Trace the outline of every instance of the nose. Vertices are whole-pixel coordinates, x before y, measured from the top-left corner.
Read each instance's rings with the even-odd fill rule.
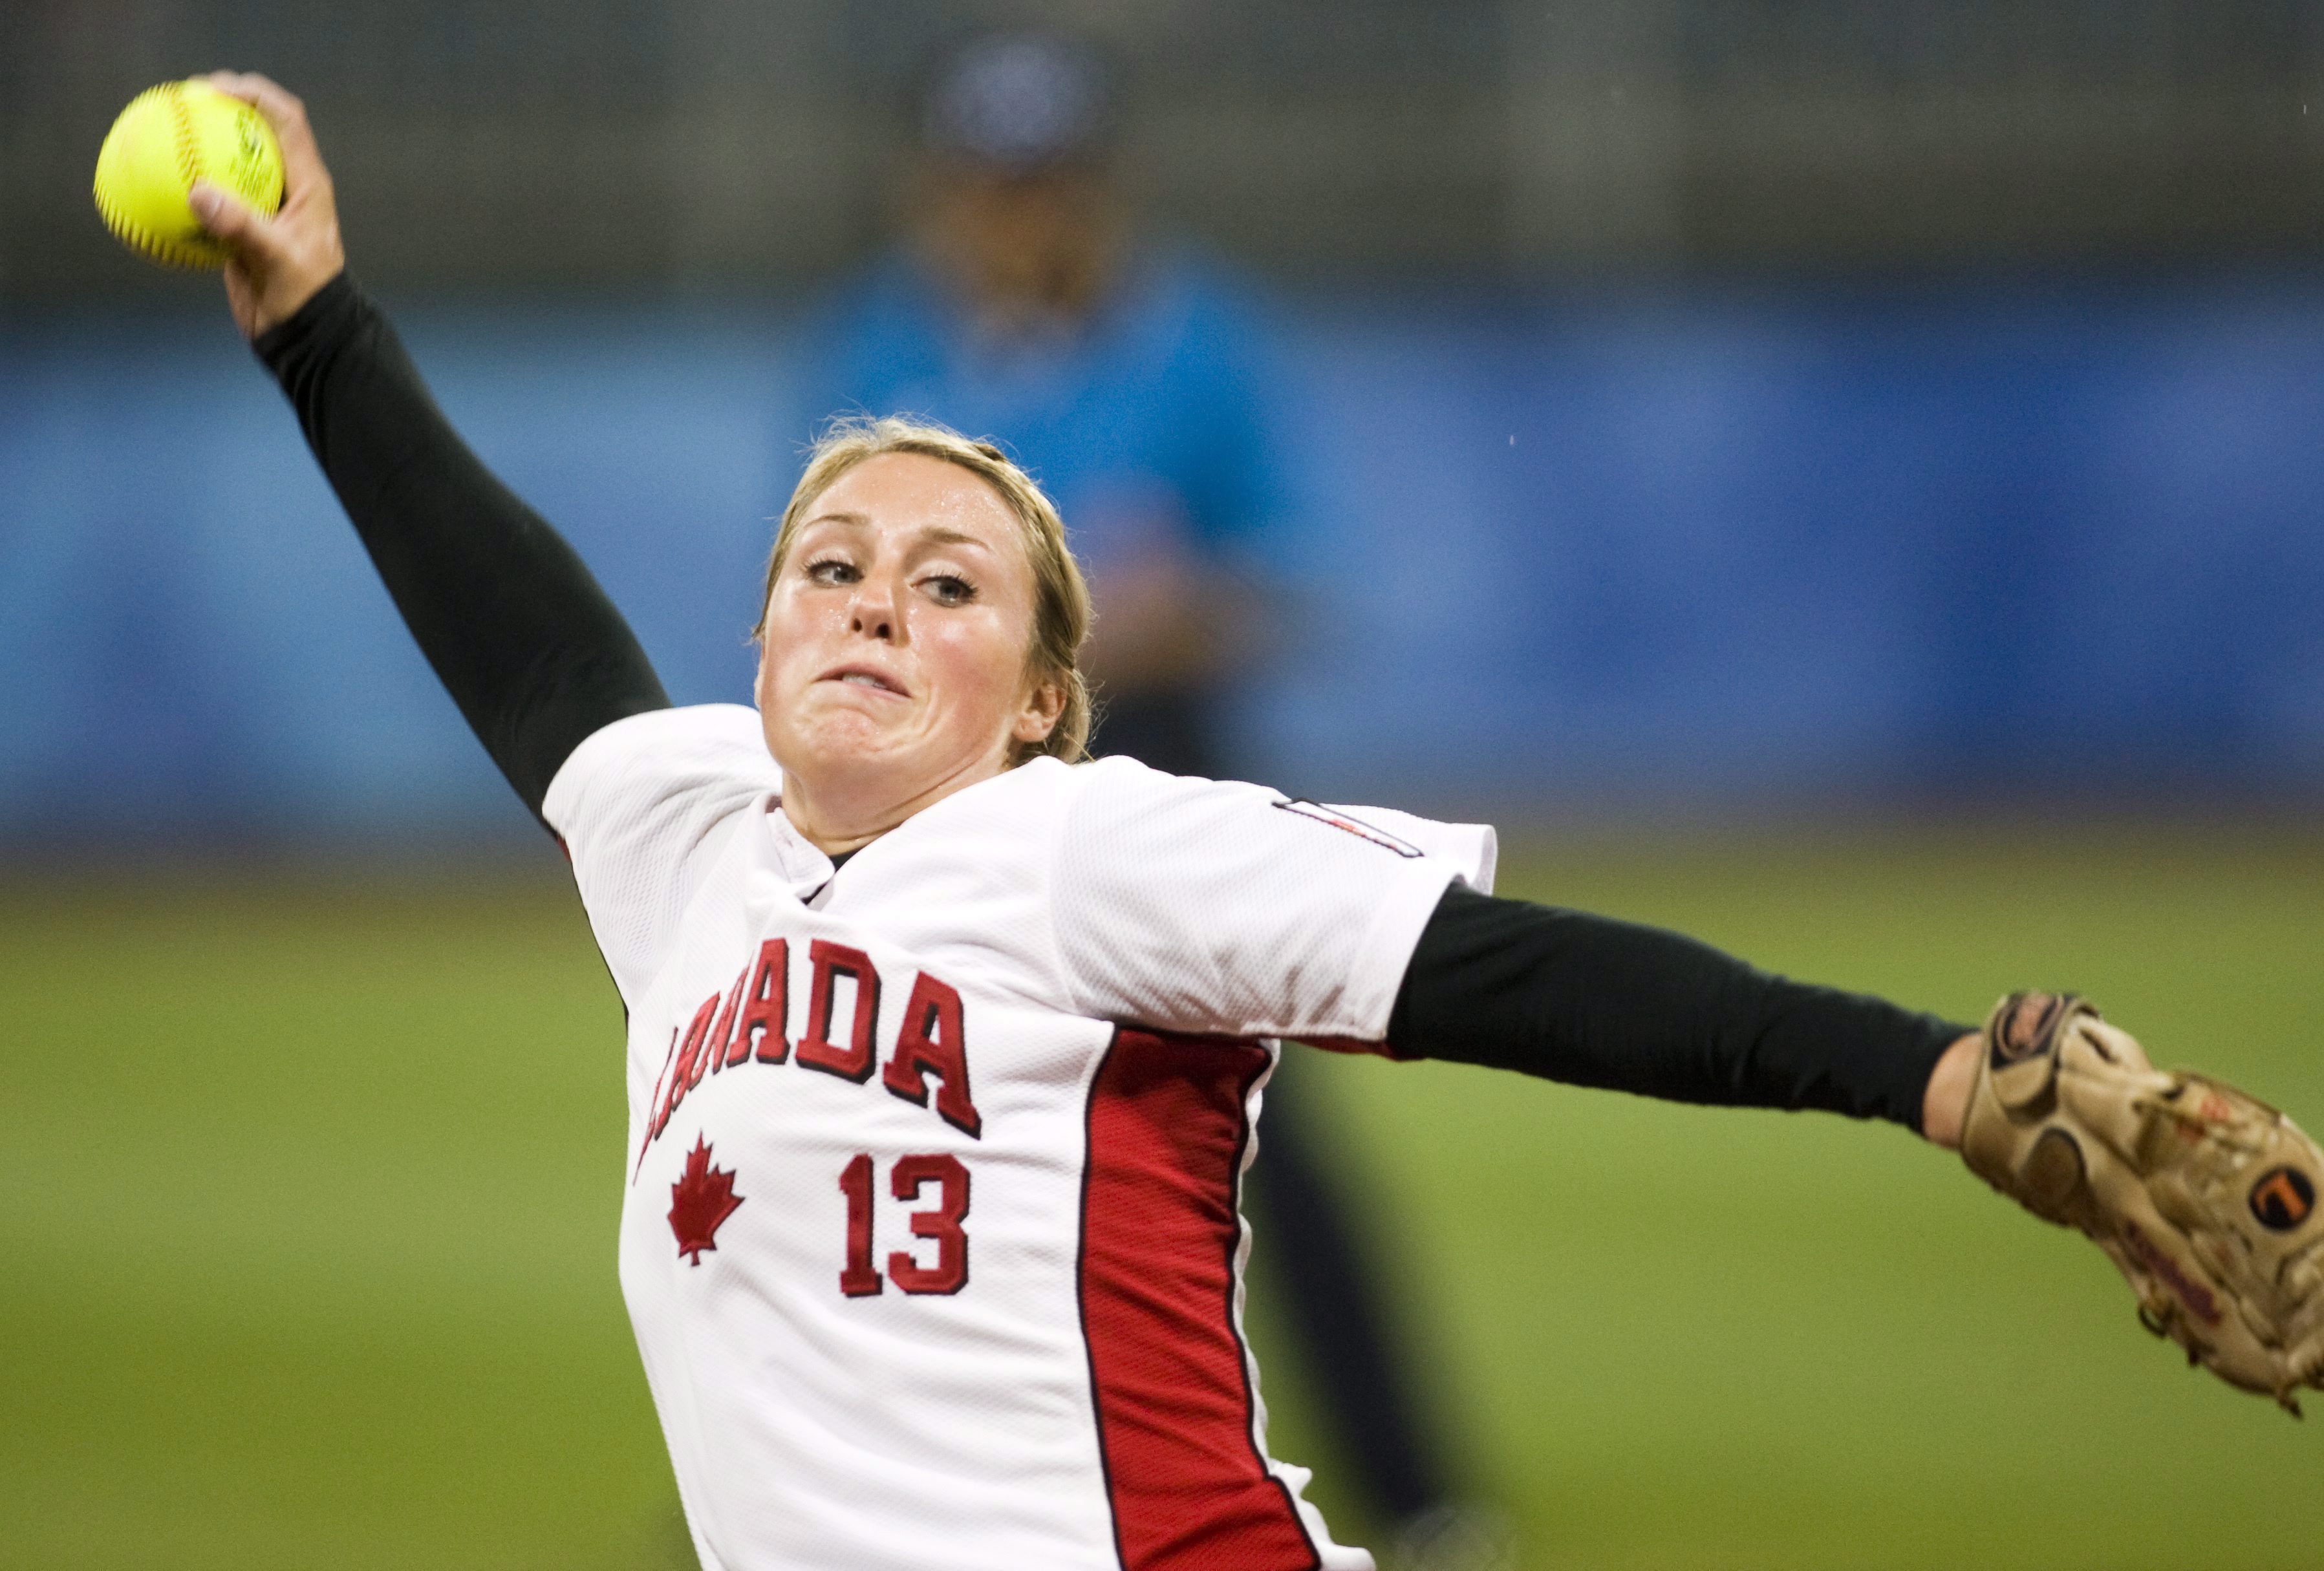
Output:
[[[893,591],[883,576],[868,575],[859,582],[851,607],[852,631],[885,642],[895,642],[899,635],[899,624]]]

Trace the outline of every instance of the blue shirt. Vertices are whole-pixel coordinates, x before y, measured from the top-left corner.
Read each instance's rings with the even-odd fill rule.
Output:
[[[1077,555],[1094,570],[1171,548],[1214,557],[1247,554],[1284,511],[1282,482],[1268,435],[1267,369],[1256,309],[1222,270],[1180,249],[1141,256],[1087,321],[1005,339],[982,335],[937,280],[909,257],[892,254],[841,293],[829,312],[809,391],[826,400],[823,413],[913,414],[997,443],[1040,482],[1065,517]]]

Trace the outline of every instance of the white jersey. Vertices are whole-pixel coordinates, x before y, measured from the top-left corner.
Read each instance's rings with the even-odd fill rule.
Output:
[[[1493,833],[1384,811],[1329,809],[1252,786],[1176,778],[1121,758],[1074,767],[1044,758],[945,797],[835,867],[789,825],[755,710],[725,704],[639,714],[591,735],[555,776],[543,813],[566,843],[591,923],[630,1015],[620,1275],[698,1554],[706,1571],[1046,1571],[1371,1566],[1365,1552],[1336,1545],[1301,1493],[1307,1474],[1268,1458],[1256,1374],[1240,1328],[1247,1232],[1237,1206],[1262,1089],[1283,1035],[1378,1043],[1418,935],[1450,879],[1489,887]]]

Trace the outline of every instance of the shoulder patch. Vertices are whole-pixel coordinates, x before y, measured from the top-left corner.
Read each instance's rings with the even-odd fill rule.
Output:
[[[1305,798],[1276,800],[1271,806],[1332,826],[1405,859],[1418,859],[1425,855],[1421,849],[1397,836],[1341,811]]]

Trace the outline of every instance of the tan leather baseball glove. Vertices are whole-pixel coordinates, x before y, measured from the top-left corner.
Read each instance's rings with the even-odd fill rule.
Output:
[[[2004,997],[1989,1017],[1960,1148],[1970,1169],[2041,1217],[2081,1229],[2110,1256],[2138,1296],[2141,1322],[2234,1385],[2272,1397],[2298,1416],[2297,1389],[2324,1384],[2324,1152],[2282,1114],[2228,1085],[2185,1071],[2156,1071],[2138,1043],[2080,997],[2034,992]]]

